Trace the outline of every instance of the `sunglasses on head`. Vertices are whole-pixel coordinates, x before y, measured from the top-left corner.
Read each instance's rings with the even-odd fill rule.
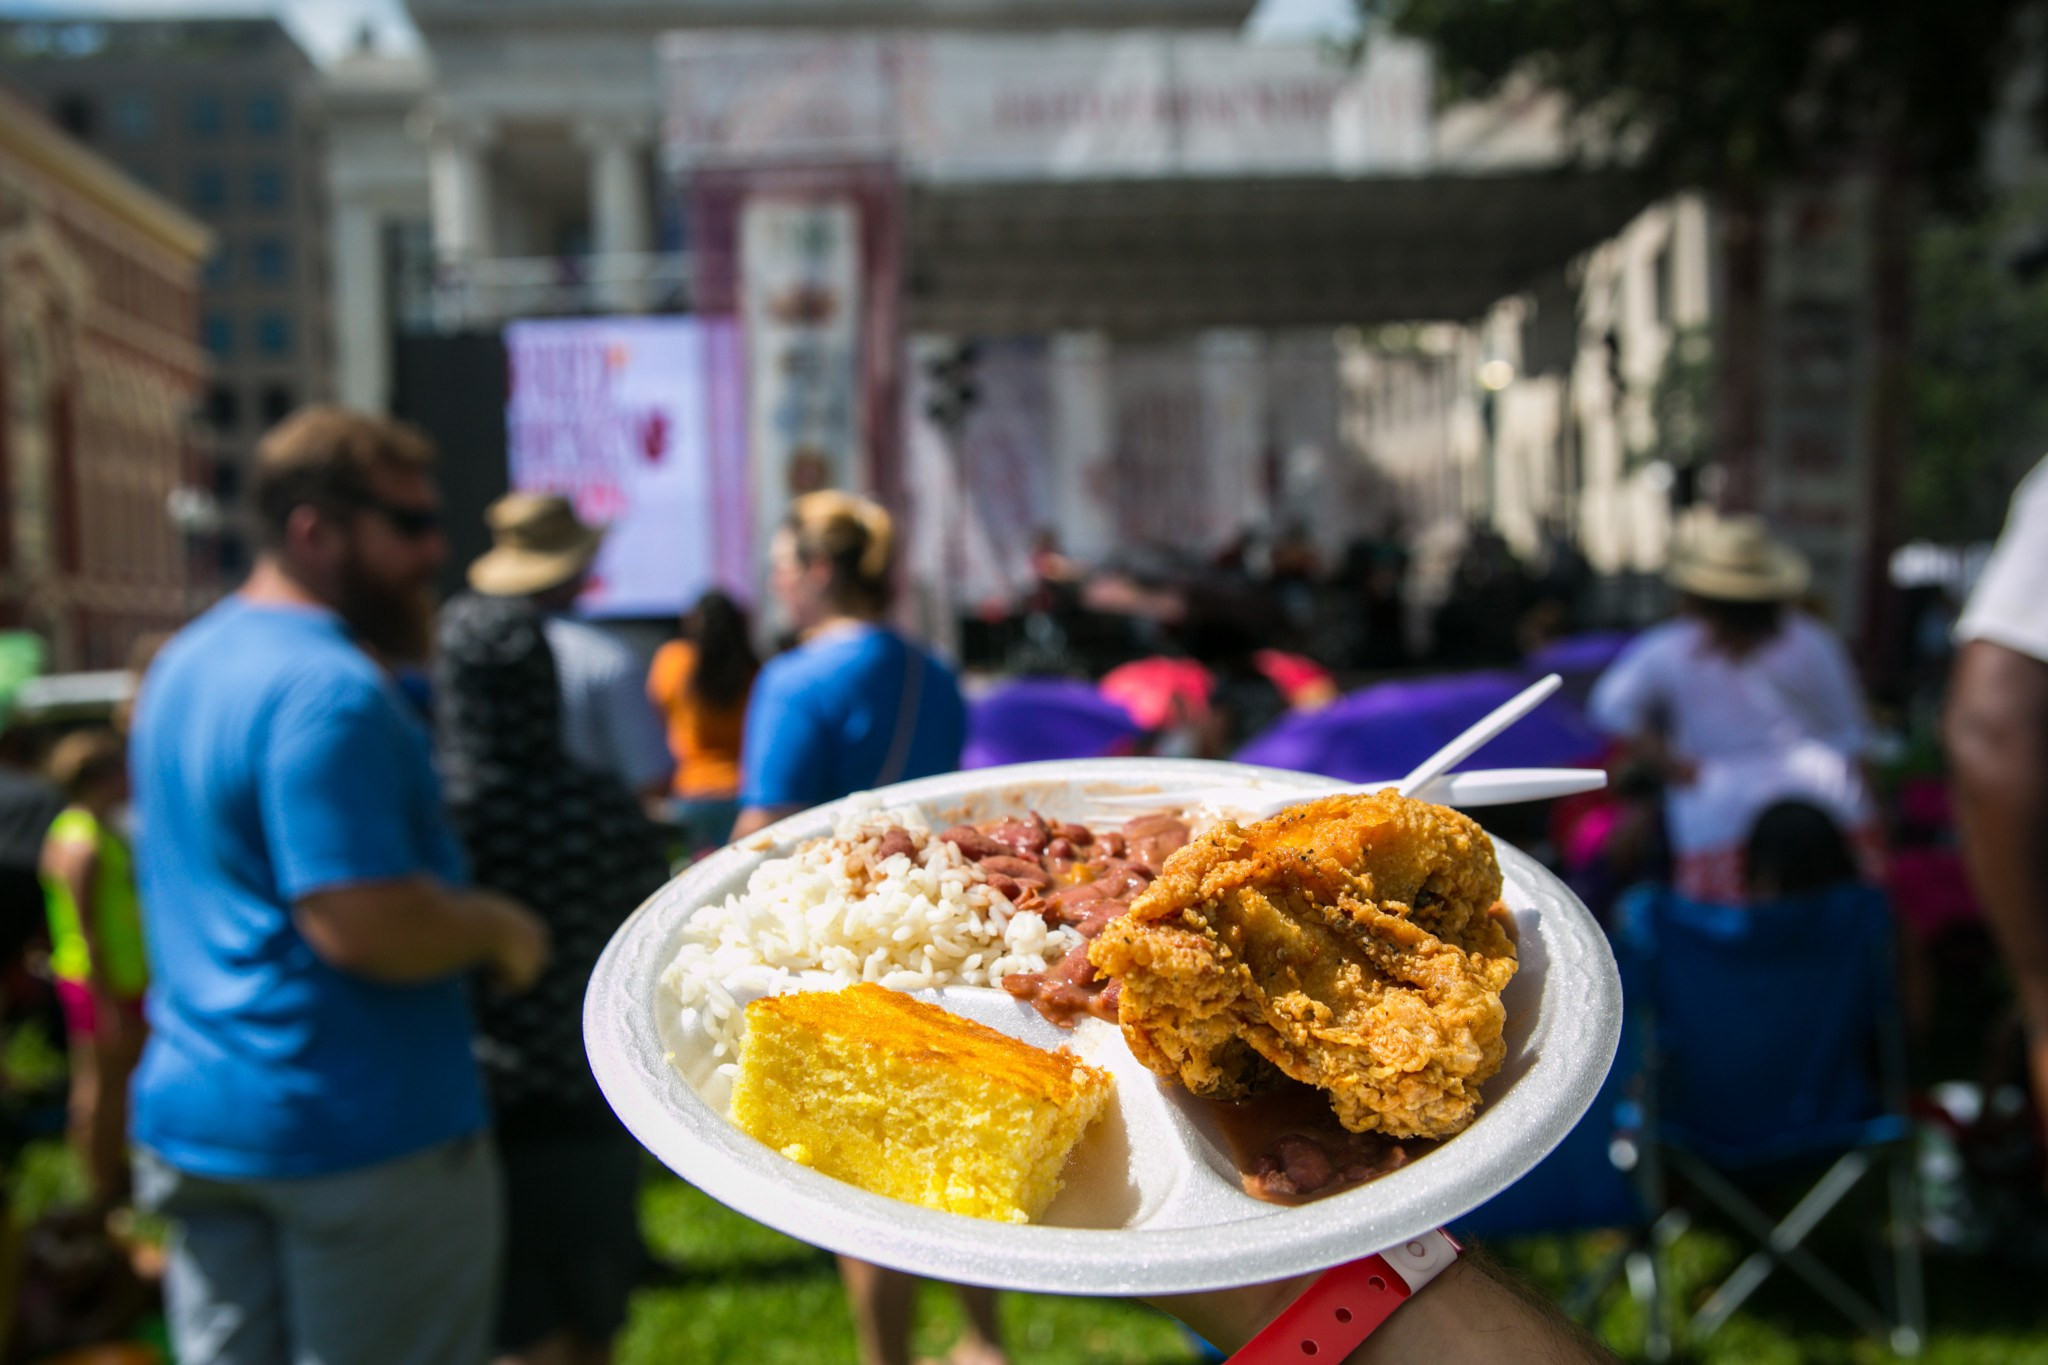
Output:
[[[362,495],[350,500],[357,509],[376,513],[399,535],[408,539],[420,539],[441,531],[444,524],[441,510],[434,507],[423,507],[392,502],[369,495]]]

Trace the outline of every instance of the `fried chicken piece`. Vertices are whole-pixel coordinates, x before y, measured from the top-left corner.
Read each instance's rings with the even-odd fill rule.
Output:
[[[1517,969],[1493,846],[1475,822],[1460,813],[1388,792],[1324,798],[1248,827],[1223,822],[1168,859],[1160,877],[1093,941],[1089,958],[1098,972],[1122,980],[1119,1020],[1133,1053],[1149,1068],[1204,1096],[1238,1098],[1256,1091],[1273,1069],[1327,1091],[1339,1120],[1352,1131],[1437,1139],[1463,1131],[1476,1114],[1480,1085],[1504,1060],[1502,991]]]

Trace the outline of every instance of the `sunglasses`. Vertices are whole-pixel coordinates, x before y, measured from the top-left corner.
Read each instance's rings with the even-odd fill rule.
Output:
[[[445,527],[441,509],[390,502],[367,494],[350,500],[357,509],[376,513],[400,536],[407,539],[421,539],[439,532]]]

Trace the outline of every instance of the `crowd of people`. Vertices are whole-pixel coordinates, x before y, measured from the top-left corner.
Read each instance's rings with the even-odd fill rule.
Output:
[[[1031,583],[1015,602],[992,603],[969,624],[961,648],[968,666],[1006,672],[1100,674],[1166,647],[1181,650],[1228,675],[1246,672],[1246,657],[1261,648],[1312,654],[1322,666],[1344,676],[1364,677],[1420,667],[1477,668],[1509,666],[1578,622],[1634,610],[1596,602],[1599,581],[1585,557],[1556,528],[1546,528],[1532,557],[1518,557],[1498,532],[1481,523],[1444,525],[1412,538],[1396,517],[1375,535],[1357,537],[1336,554],[1326,553],[1300,525],[1243,532],[1212,556],[1186,546],[1131,544],[1095,563],[1066,554],[1055,531],[1041,531],[1031,552]]]
[[[186,1365],[292,1360],[599,1365],[646,1267],[636,1220],[642,1156],[599,1094],[582,1051],[581,999],[596,957],[626,914],[687,860],[808,806],[959,765],[968,713],[954,669],[888,624],[896,535],[879,505],[835,490],[797,498],[769,546],[769,590],[791,645],[763,661],[746,610],[716,590],[697,600],[650,662],[573,612],[602,540],[560,496],[512,493],[489,509],[492,548],[467,569],[468,591],[434,602],[446,544],[429,443],[402,424],[316,407],[278,425],[259,447],[253,492],[263,552],[247,581],[162,647],[116,728],[74,731],[47,758],[47,786],[0,762],[0,864],[11,945],[27,937],[16,910],[31,892],[48,917],[49,969],[69,1040],[70,1126],[99,1219],[135,1204],[167,1219],[163,1282],[171,1334]],[[1587,715],[1617,742],[1617,793],[1575,811],[1560,857],[1618,880],[1656,874],[1702,902],[1769,902],[1884,873],[1865,710],[1844,646],[1797,607],[1805,566],[1752,519],[1729,518],[1683,543],[1671,569],[1679,616],[1635,639],[1592,688]],[[2034,908],[2048,713],[2048,636],[2041,624],[2048,484],[2035,477],[1969,614],[1951,724],[1964,835],[1991,922],[2012,956],[2035,1039],[2048,1034],[2048,932]],[[1242,619],[1216,596],[1071,575],[1048,546],[1040,613],[1060,619],[1081,599],[1227,642],[1273,690],[1332,695],[1332,674],[1244,648]],[[1531,1348],[1599,1358],[1551,1316],[1476,1269],[1439,1294],[1431,1329],[1442,1358],[1506,1358],[1480,1327],[1517,1322]],[[908,1365],[912,1278],[848,1259],[841,1266],[864,1362]],[[1283,1300],[1274,1286],[1165,1305],[1224,1344],[1243,1339]],[[1004,1360],[992,1293],[962,1288],[966,1330],[953,1359],[971,1365]],[[1356,570],[1371,601],[1399,601],[1405,560],[1367,547]],[[2048,1088],[2048,1050],[2035,1045],[2036,1082]],[[1297,585],[1313,566],[1275,554]]]
[[[72,1131],[91,1185],[90,1219],[107,1219],[130,1202],[165,1219],[162,1282],[171,1339],[182,1362],[597,1362],[607,1359],[643,1263],[635,1216],[641,1156],[602,1102],[582,1052],[579,1001],[598,952],[623,916],[668,876],[672,861],[844,793],[957,767],[967,714],[953,670],[886,624],[895,536],[876,504],[834,491],[799,498],[771,546],[771,589],[795,643],[763,664],[736,603],[707,594],[645,671],[629,648],[570,614],[600,540],[561,498],[512,494],[489,510],[493,548],[468,568],[468,591],[437,607],[430,592],[447,551],[429,444],[411,428],[335,409],[314,407],[283,422],[260,444],[253,490],[263,552],[246,582],[163,645],[116,728],[70,733],[46,765],[56,790],[1,765],[11,913],[33,887],[48,916],[51,973],[71,1043]],[[848,1259],[842,1265],[864,1360],[907,1363],[912,1279]],[[1445,1346],[1479,1358],[1472,1326],[1538,1321],[1538,1336],[1567,1333],[1477,1266],[1451,1277],[1438,1302],[1463,1305]],[[1168,1305],[1228,1345],[1270,1316],[1271,1287]],[[955,1360],[1003,1360],[992,1293],[962,1288],[968,1326]]]

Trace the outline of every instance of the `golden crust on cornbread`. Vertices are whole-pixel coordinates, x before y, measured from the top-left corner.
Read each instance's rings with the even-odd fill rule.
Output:
[[[1108,1073],[1087,1065],[1064,1049],[1050,1053],[896,992],[866,982],[837,992],[810,992],[764,998],[749,1005],[730,1111],[736,1126],[794,1160],[866,1189],[936,1209],[1003,1221],[1026,1222],[1041,1215],[1060,1187],[1059,1174],[1074,1146],[1106,1108],[1114,1086]]]

